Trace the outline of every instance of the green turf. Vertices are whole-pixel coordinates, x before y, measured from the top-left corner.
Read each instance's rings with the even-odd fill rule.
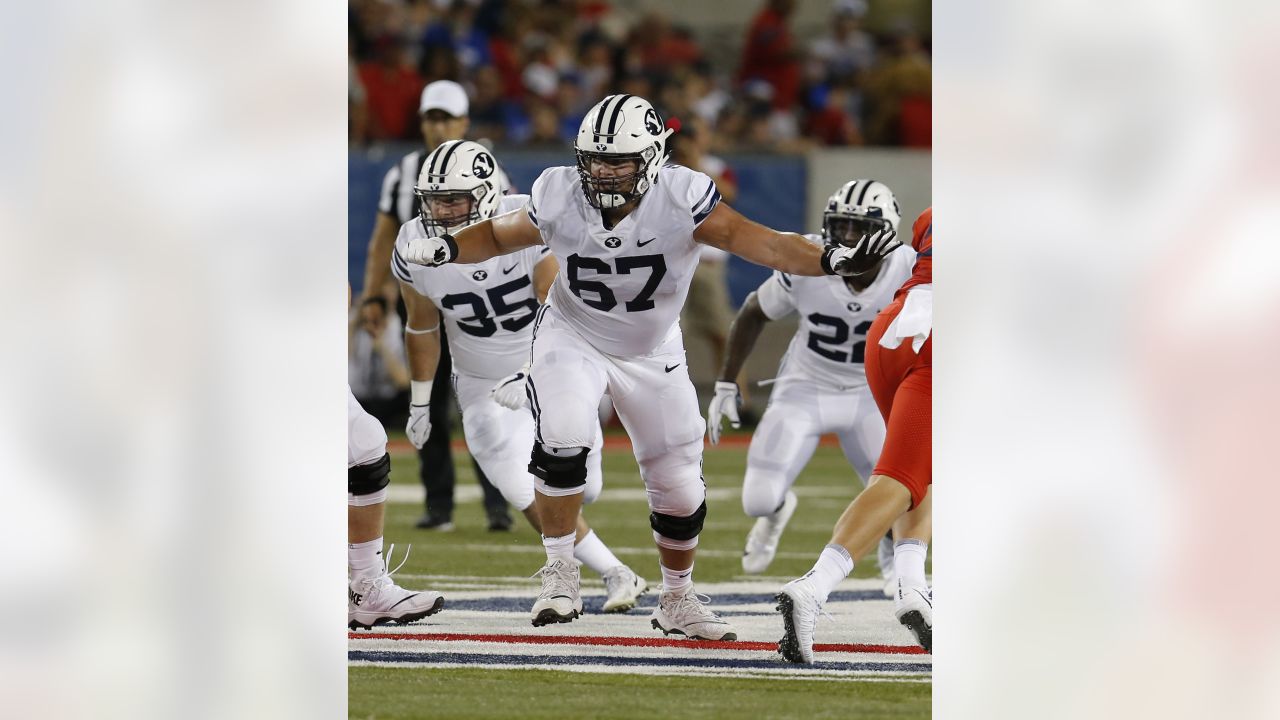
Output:
[[[349,717],[383,720],[417,718],[501,718],[572,720],[577,718],[644,719],[675,717],[702,720],[761,718],[857,718],[861,720],[931,717],[931,683],[778,680],[596,674],[527,670],[371,668],[349,668]]]
[[[388,542],[413,544],[414,553],[402,572],[418,574],[529,576],[541,566],[542,558],[535,553],[501,553],[502,546],[540,547],[540,538],[516,511],[516,530],[509,533],[488,533],[486,516],[479,500],[458,504],[454,511],[455,531],[441,534],[412,528],[424,509],[418,505],[388,504],[386,537]],[[838,447],[819,447],[796,483],[798,487],[829,488],[834,497],[804,497],[779,546],[780,555],[767,570],[767,575],[796,577],[808,571],[830,537],[832,527],[851,499],[861,490],[861,483]],[[755,519],[744,515],[739,499],[709,499],[706,525],[700,539],[700,549],[733,550],[734,557],[698,557],[695,573],[699,581],[724,581],[743,574],[738,554]],[[627,502],[600,502],[586,508],[585,516],[608,546],[646,549],[645,555],[620,554],[620,558],[643,574],[657,575],[657,558],[644,501]],[[704,475],[708,487],[740,488],[746,465],[745,447],[708,448],[704,454]],[[604,497],[614,488],[643,488],[635,461],[629,450],[614,450],[603,453]],[[392,482],[418,484],[417,459],[413,453],[397,453],[392,456]],[[454,453],[459,486],[475,484],[474,472],[465,453]],[[492,545],[497,552],[489,553],[483,565],[476,565],[474,552],[453,552],[451,545]],[[879,576],[874,552],[858,562],[852,576],[862,578]],[[805,553],[803,558],[786,558],[788,552]]]
[[[350,668],[349,713],[356,718],[538,718],[625,717],[750,718],[926,718],[930,716],[930,683],[749,679],[577,673],[522,670],[376,668]],[[425,587],[432,583],[412,575],[436,575],[529,577],[543,564],[540,538],[516,512],[517,528],[510,533],[490,533],[480,501],[460,502],[454,511],[455,532],[419,531],[412,526],[424,510],[419,505],[387,504],[386,541],[414,546],[412,555],[400,573],[411,576],[401,582],[408,587]],[[830,536],[833,524],[862,486],[838,448],[820,446],[796,486],[830,489],[831,497],[804,497],[780,544],[780,555],[767,570],[770,577],[795,577],[807,571]],[[618,552],[619,558],[651,580],[659,575],[645,501],[607,501],[611,489],[643,487],[630,450],[605,451],[603,500],[585,509],[588,520],[608,545],[637,552]],[[712,499],[699,549],[726,551],[724,557],[698,556],[695,572],[698,582],[726,581],[742,575],[739,554],[754,519],[744,515],[737,495],[729,499]],[[708,448],[704,455],[704,475],[709,488],[740,488],[746,460],[746,447]],[[400,451],[392,456],[392,482],[399,484],[418,484],[416,455]],[[465,451],[454,454],[459,486],[475,485],[474,474]],[[857,563],[854,577],[879,576],[873,554]],[[584,575],[584,584],[599,581]]]

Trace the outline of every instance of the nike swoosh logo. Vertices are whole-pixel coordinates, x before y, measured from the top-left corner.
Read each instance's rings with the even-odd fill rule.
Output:
[[[503,272],[504,275],[508,274],[517,268],[519,265],[517,264],[508,269],[504,269]]]
[[[665,370],[668,374],[674,370],[680,366],[679,364],[675,364],[677,365],[667,366],[666,365]]]
[[[639,240],[637,243],[637,247],[642,247],[652,242],[658,238],[655,237],[651,238],[647,241],[640,242]]]
[[[415,597],[419,593],[415,593],[408,596],[399,601],[393,605],[390,609],[394,609],[396,607],[400,604],[409,600]]]
[[[932,608],[931,600],[922,592],[918,590],[914,591]]]

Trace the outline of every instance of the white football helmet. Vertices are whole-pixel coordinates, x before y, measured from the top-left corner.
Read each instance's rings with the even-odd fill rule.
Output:
[[[497,209],[501,192],[498,181],[496,160],[490,151],[478,143],[465,140],[445,141],[428,155],[422,167],[414,190],[419,199],[420,217],[426,231],[433,236],[456,232],[467,226],[493,216]]]
[[[861,237],[888,227],[897,231],[900,219],[900,210],[895,197],[887,185],[881,182],[869,179],[857,179],[844,184],[830,196],[823,214],[823,238],[827,244],[838,244],[853,247]]]
[[[673,131],[665,127],[661,118],[649,102],[638,96],[620,94],[608,96],[593,107],[582,121],[575,143],[578,170],[583,191],[593,208],[615,208],[644,195],[655,183],[658,171],[667,161],[665,142]],[[633,159],[637,162],[635,170],[622,175],[602,177],[592,173],[592,162],[602,160],[611,164]]]

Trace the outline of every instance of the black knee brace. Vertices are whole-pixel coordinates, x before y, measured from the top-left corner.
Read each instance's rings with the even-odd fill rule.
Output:
[[[382,457],[373,463],[349,467],[349,493],[356,495],[367,495],[380,491],[389,484],[389,476],[390,462],[389,455],[384,453]]]
[[[692,515],[685,517],[680,517],[651,511],[650,520],[652,529],[660,535],[673,540],[691,540],[699,535],[703,527],[707,511],[707,506],[705,500]]]
[[[586,482],[588,452],[586,448],[579,448],[579,452],[572,456],[559,456],[550,454],[543,449],[541,443],[535,442],[530,463],[528,467],[529,472],[542,480],[550,487],[568,489],[584,486]]]

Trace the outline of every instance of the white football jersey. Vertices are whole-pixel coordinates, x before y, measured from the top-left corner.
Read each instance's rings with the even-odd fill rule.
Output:
[[[864,360],[867,333],[880,311],[892,301],[894,293],[910,275],[916,254],[911,247],[904,245],[893,252],[886,260],[876,280],[865,290],[854,293],[839,276],[795,276],[776,271],[756,290],[757,298],[764,314],[771,319],[777,319],[798,311],[800,323],[787,351],[778,374],[779,379],[811,379],[831,388],[842,389],[866,385]],[[805,235],[811,241],[821,245],[823,239],[817,235]]]
[[[534,268],[549,250],[545,247],[535,246],[475,264],[448,264],[435,268],[407,263],[400,254],[404,243],[415,237],[428,237],[417,217],[401,226],[392,259],[392,270],[397,278],[412,285],[416,291],[432,300],[440,312],[449,343],[455,372],[476,377],[498,379],[516,372],[529,358],[534,320],[539,304],[533,284]],[[498,214],[526,207],[528,195],[511,195],[500,198]]]
[[[693,238],[693,231],[719,203],[720,195],[708,175],[679,166],[668,165],[659,170],[655,186],[643,196],[637,208],[612,229],[605,229],[600,212],[588,205],[575,167],[552,167],[543,172],[534,184],[527,214],[559,262],[559,273],[547,299],[565,320],[597,349],[605,353],[625,357],[650,354],[673,332],[678,331],[678,321],[702,247]]]

